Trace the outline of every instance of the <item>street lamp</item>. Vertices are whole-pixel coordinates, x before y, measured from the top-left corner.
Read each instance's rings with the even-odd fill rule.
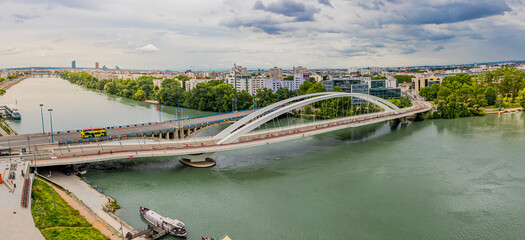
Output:
[[[54,141],[53,135],[52,120],[52,109],[48,109],[48,110],[50,114],[50,122],[51,130],[52,144]]]
[[[43,135],[45,135],[44,125],[43,114],[43,104],[39,104],[41,108],[41,113],[42,127]]]

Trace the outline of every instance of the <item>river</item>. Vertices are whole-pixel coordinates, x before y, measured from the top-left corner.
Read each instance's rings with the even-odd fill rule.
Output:
[[[138,213],[139,205],[147,206],[163,214],[186,222],[190,240],[199,239],[203,236],[219,237],[227,233],[233,240],[244,239],[524,239],[525,233],[525,113],[517,113],[447,120],[433,120],[411,123],[407,127],[385,123],[333,132],[315,137],[253,148],[219,153],[213,156],[217,161],[217,166],[206,169],[196,169],[182,166],[174,157],[125,160],[90,165],[87,177],[103,189],[105,193],[116,198],[123,209],[116,214],[136,228],[147,225]],[[123,123],[130,120],[128,116],[149,115],[140,120],[155,121],[155,110],[151,106],[82,89],[58,79],[56,84],[65,84],[77,90],[78,101],[99,101],[99,107],[109,112],[113,110],[123,112],[100,124]],[[22,112],[23,118],[17,128],[22,131],[38,131],[40,113],[37,104],[37,114]],[[37,117],[36,128],[22,125],[29,117]],[[29,80],[9,89],[14,92],[29,86]],[[81,120],[91,113],[74,110]],[[69,96],[69,92],[59,92],[58,100],[62,94]],[[71,123],[72,128],[79,127]]]

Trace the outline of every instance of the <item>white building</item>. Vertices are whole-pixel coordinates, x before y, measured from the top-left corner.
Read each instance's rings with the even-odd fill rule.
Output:
[[[247,73],[247,69],[240,66],[234,66],[234,67],[226,79],[226,83],[231,85],[238,91],[244,90],[252,95],[256,94],[257,89],[261,89],[265,87],[266,83],[266,79],[259,77],[255,78]]]
[[[197,86],[197,84],[201,83],[205,83],[210,81],[213,79],[191,79],[187,81],[186,80],[185,86],[185,90],[188,91],[189,91]]]
[[[280,88],[285,88],[292,91],[297,90],[298,90],[300,86],[305,80],[309,80],[309,73],[305,72],[301,74],[294,74],[294,80],[273,79],[267,79],[266,82],[266,88],[270,89],[275,92]]]

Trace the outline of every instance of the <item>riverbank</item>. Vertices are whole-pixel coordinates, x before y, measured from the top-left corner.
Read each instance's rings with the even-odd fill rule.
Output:
[[[89,215],[103,226],[107,230],[105,235],[113,239],[119,239],[121,234],[125,235],[129,232],[135,232],[136,230],[125,222],[120,219],[113,214],[105,211],[103,206],[108,202],[108,198],[94,189],[88,184],[78,177],[74,175],[68,176],[58,171],[52,171],[52,181],[63,188],[70,192],[73,199],[78,203],[81,208],[85,213],[84,215]]]
[[[10,80],[6,79],[4,81],[0,83],[0,89],[2,89],[6,90],[22,81],[30,77],[31,76],[22,76],[15,79]]]
[[[522,107],[518,107],[520,108],[507,108],[509,109],[503,108],[485,108],[485,113],[488,114],[493,114],[508,113],[512,113],[522,111],[525,109]]]
[[[2,119],[0,119],[0,137],[5,136],[13,135],[17,135],[17,133],[13,130],[9,124]]]
[[[91,223],[86,218],[86,214],[81,214],[82,212],[74,208],[71,204],[75,205],[73,200],[64,192],[60,189],[52,186],[52,184],[47,182],[41,175],[33,181],[32,202],[32,214],[36,225],[47,240],[62,239],[95,240],[104,240],[111,239],[102,234],[100,230],[96,228],[96,222]],[[112,238],[115,240],[119,238]]]

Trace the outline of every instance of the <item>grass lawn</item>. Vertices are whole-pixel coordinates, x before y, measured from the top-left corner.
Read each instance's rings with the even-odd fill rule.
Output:
[[[61,240],[104,240],[109,239],[101,234],[98,230],[91,227],[89,228],[74,228],[68,227],[66,228],[56,228],[46,229],[42,230],[42,233],[46,239]]]
[[[42,233],[48,240],[73,239],[109,239],[93,227],[85,218],[80,215],[79,211],[74,209],[66,203],[64,199],[55,192],[54,196],[56,204],[56,208],[57,214],[55,214],[52,191],[51,186],[39,179],[35,179],[33,184],[32,195],[33,202],[31,211],[36,227],[40,229]]]

